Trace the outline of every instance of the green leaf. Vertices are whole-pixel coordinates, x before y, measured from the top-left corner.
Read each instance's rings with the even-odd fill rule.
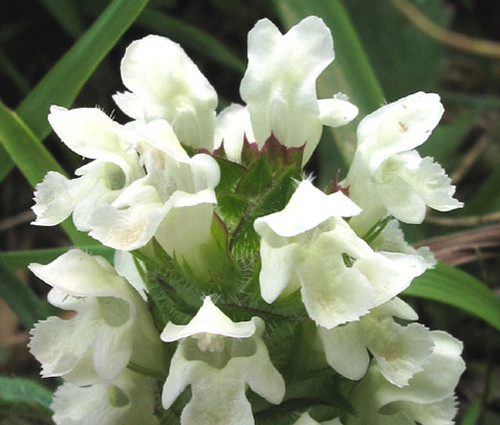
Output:
[[[466,203],[462,211],[460,211],[461,215],[471,215],[489,213],[497,211],[500,211],[500,192],[498,189],[500,186],[500,167],[497,167],[492,170],[489,176],[477,189],[476,193]]]
[[[148,2],[148,0],[114,0],[91,27],[52,69],[23,101],[17,110],[19,115],[39,138],[43,139],[49,133],[50,129],[47,119],[50,105],[55,104],[62,106],[69,107],[97,66],[116,43],[124,32],[133,22]]]
[[[20,416],[30,418],[41,420],[45,423],[49,423],[52,413],[50,406],[52,399],[52,394],[48,389],[37,383],[28,379],[0,377],[0,419],[4,420],[9,416],[18,419]],[[1,423],[10,423],[5,421]],[[17,421],[12,423],[18,423]]]
[[[9,155],[29,182],[33,187],[37,184],[42,181],[47,171],[52,170],[64,174],[66,173],[40,141],[20,117],[13,111],[9,109],[0,101],[0,140]]]
[[[221,65],[242,74],[246,67],[246,62],[236,55],[214,36],[199,29],[180,20],[170,16],[159,10],[149,8],[144,10],[136,21],[136,25],[144,27],[149,31],[153,31],[157,33],[168,37],[180,43],[183,47],[191,49]]]
[[[55,104],[66,107],[70,106],[84,85],[98,65],[136,18],[148,2],[148,0],[114,0],[91,27],[39,83],[22,102],[16,111],[38,139],[42,140],[51,132],[47,117],[50,105]],[[0,160],[2,160],[2,166],[0,177],[4,177],[12,168],[14,164],[5,154],[4,147],[0,147]]]
[[[20,251],[13,251],[0,253],[0,260],[3,261],[4,265],[11,270],[22,269],[26,268],[31,263],[36,263],[47,264],[66,252],[71,248],[67,247],[64,247],[62,248],[44,249]],[[93,255],[99,255],[105,257],[112,265],[115,251],[111,248],[99,245],[90,245],[88,246],[79,246],[80,249]]]
[[[444,46],[429,37],[413,25],[387,0],[348,0],[343,2],[362,42],[366,53],[389,101],[393,101],[401,97],[420,90],[429,91],[434,91],[444,72]],[[442,0],[420,1],[416,4],[421,12],[440,25],[446,25],[446,16]]]
[[[53,170],[65,175],[61,167],[37,138],[16,113],[8,109],[4,104],[0,102],[0,141],[10,156],[31,185],[34,186],[41,181],[47,172]],[[84,234],[77,231],[71,221],[67,220],[61,224],[75,245],[90,245],[95,242],[91,238]]]
[[[23,325],[29,330],[38,320],[44,319],[54,313],[54,309],[46,302],[39,299],[32,290],[25,285],[18,279],[14,273],[8,269],[0,258],[0,297],[4,299]]]
[[[84,31],[84,26],[80,16],[78,7],[76,5],[77,3],[72,0],[41,0],[41,2],[45,8],[49,11],[63,29],[75,39],[79,37]]]
[[[470,275],[456,268],[440,263],[434,269],[428,270],[425,274],[415,279],[409,288],[402,293],[406,295],[423,298],[448,304],[458,308],[484,320],[495,328],[500,330],[500,298],[493,293],[490,289]]]

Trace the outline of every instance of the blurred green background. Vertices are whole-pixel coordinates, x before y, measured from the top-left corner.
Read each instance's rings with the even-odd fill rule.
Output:
[[[423,226],[407,226],[405,230],[410,242],[432,246],[439,260],[468,273],[456,275],[444,268],[444,280],[448,293],[432,296],[409,292],[423,322],[432,329],[444,329],[465,342],[464,356],[468,366],[457,391],[460,404],[459,425],[496,425],[500,423],[500,349],[498,300],[500,229],[500,2],[496,0],[175,0],[38,0],[21,0],[2,7],[0,30],[0,98],[4,105],[0,117],[0,140],[7,149],[0,152],[0,263],[0,295],[7,301],[0,306],[0,366],[4,377],[32,378],[37,383],[39,366],[26,349],[30,325],[50,312],[43,300],[48,288],[27,274],[25,266],[30,261],[47,261],[72,243],[62,228],[30,227],[33,184],[40,180],[51,161],[41,154],[32,139],[40,140],[69,176],[83,161],[64,147],[50,131],[46,118],[49,104],[55,103],[70,107],[97,106],[123,123],[126,119],[112,102],[111,94],[123,89],[119,72],[119,62],[129,42],[154,32],[179,42],[217,90],[220,110],[230,102],[241,102],[238,89],[246,64],[246,36],[257,20],[266,16],[285,30],[309,14],[320,15],[330,27],[334,37],[336,60],[317,82],[320,98],[340,91],[346,93],[362,112],[356,122],[337,131],[325,130],[320,147],[306,169],[318,175],[318,184],[325,186],[338,172],[344,177],[355,146],[355,131],[358,120],[383,104],[419,90],[441,93],[446,112],[440,125],[419,152],[436,157],[457,184],[457,198],[466,204],[465,208],[445,215],[431,212]],[[56,387],[57,380],[44,380],[41,386],[31,388],[29,382],[0,379],[0,424],[50,423],[46,407],[51,395],[43,389]],[[477,298],[476,314],[463,307],[487,286],[488,311],[478,318],[482,297]],[[469,279],[482,282],[482,289],[468,294]],[[57,63],[80,39],[73,56]],[[101,25],[87,32],[99,17]],[[12,170],[8,156],[17,164]],[[457,300],[446,300],[456,292]],[[14,120],[8,110],[17,111]],[[39,84],[52,69],[52,75]]]

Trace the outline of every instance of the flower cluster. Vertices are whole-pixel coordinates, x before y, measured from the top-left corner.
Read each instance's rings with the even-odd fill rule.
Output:
[[[56,424],[116,424],[249,425],[256,423],[361,425],[372,424],[451,424],[455,413],[454,389],[464,368],[460,342],[444,332],[432,331],[417,322],[417,313],[398,296],[436,261],[427,248],[415,250],[406,243],[398,222],[421,223],[428,207],[443,211],[460,207],[449,178],[433,158],[421,158],[414,149],[424,143],[444,113],[438,95],[419,92],[382,107],[360,121],[357,132],[358,145],[348,174],[333,193],[321,191],[302,171],[320,140],[323,126],[343,126],[355,118],[359,110],[342,94],[318,100],[315,87],[318,76],[334,59],[332,35],[321,19],[309,16],[283,35],[268,19],[260,20],[248,35],[248,67],[239,89],[245,105],[233,104],[217,113],[217,93],[179,45],[160,36],[148,36],[129,45],[121,64],[122,80],[128,91],[114,95],[115,103],[132,120],[120,125],[99,109],[51,107],[49,121],[57,135],[73,151],[92,160],[76,170],[74,180],[50,171],[35,191],[36,225],[56,225],[71,215],[77,228],[115,251],[113,266],[105,259],[74,248],[47,265],[31,264],[30,271],[51,286],[48,302],[65,311],[65,318],[53,317],[38,323],[31,332],[30,351],[41,363],[43,377],[62,377],[65,383],[56,391],[52,407]]]

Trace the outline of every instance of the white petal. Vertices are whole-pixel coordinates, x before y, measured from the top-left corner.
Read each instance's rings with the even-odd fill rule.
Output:
[[[206,333],[236,338],[247,338],[253,335],[256,329],[253,321],[241,322],[235,323],[215,306],[210,297],[206,297],[202,306],[194,318],[190,321],[188,325],[176,325],[171,322],[168,323],[161,335],[162,341],[170,342],[186,338],[197,334]]]
[[[124,131],[124,136],[134,143],[143,156],[149,154],[148,150],[153,147],[173,158],[178,162],[189,162],[189,157],[179,141],[171,125],[165,119],[156,119],[141,125],[137,125]]]
[[[32,208],[37,217],[32,224],[36,225],[51,226],[58,224],[65,220],[72,212],[75,207],[94,187],[96,183],[94,176],[86,177],[86,176],[71,180],[56,172],[48,172],[41,183],[36,186],[35,195],[35,204]]]
[[[245,137],[250,144],[255,143],[255,139],[251,125],[249,112],[247,108],[241,105],[235,104],[231,104],[219,113],[215,120],[215,135],[214,148],[217,149],[222,145],[227,158],[231,161],[241,163],[241,153]]]
[[[211,236],[211,225],[213,218],[213,206],[211,202],[214,198],[213,191],[208,190],[197,194],[188,194],[176,192],[179,196],[173,196],[172,203],[175,203],[166,215],[160,224],[155,234],[155,238],[167,253],[172,256],[190,258],[192,261],[196,257],[197,251],[202,245],[208,242]]]
[[[401,388],[388,384],[383,386],[377,393],[378,406],[382,406],[395,401],[408,401],[416,403],[434,403],[448,398],[452,396],[461,374],[465,370],[465,365],[460,355],[462,351],[462,343],[457,340],[445,332],[437,331],[432,331],[430,334],[434,343],[434,348],[433,352],[429,358],[429,363],[424,366],[424,370],[414,375],[407,387]]]
[[[80,374],[84,375],[86,381],[92,381],[96,379],[95,373],[92,367],[81,367],[80,361],[91,348],[93,341],[92,333],[95,331],[97,323],[88,315],[82,315],[77,319],[63,320],[56,317],[51,317],[44,321],[38,322],[31,331],[31,337],[29,345],[30,352],[42,364],[42,377],[54,377],[66,375],[72,371],[80,365]]]
[[[48,119],[52,127],[57,134],[68,147],[78,154],[85,157],[114,163],[124,170],[125,174],[131,174],[138,171],[133,168],[137,168],[136,159],[132,152],[126,152],[128,147],[123,140],[119,138],[115,129],[118,125],[111,120],[105,113],[96,108],[79,108],[70,110],[52,105]]]
[[[267,19],[260,20],[248,34],[248,67],[240,86],[241,97],[247,104],[251,119],[253,129],[258,145],[262,146],[272,132],[280,142],[288,147],[299,147],[307,143],[312,145],[311,152],[318,143],[322,128],[318,118],[319,112],[315,83],[318,76],[333,59],[333,43],[330,32],[322,20],[316,17],[308,17],[292,28],[284,35]],[[304,157],[304,163],[309,158]]]
[[[100,241],[105,245],[114,248],[128,251],[142,247],[152,238],[168,210],[161,201],[155,189],[146,180],[137,180],[125,189],[111,205],[104,205],[97,208],[92,212],[90,223],[91,230],[89,235]]]
[[[276,404],[281,403],[285,394],[285,383],[283,378],[273,365],[266,347],[261,337],[264,330],[264,323],[259,317],[254,317],[253,320],[257,329],[255,341],[257,345],[256,353],[247,360],[245,357],[233,358],[231,366],[235,369],[235,373],[240,370],[245,376],[248,383],[251,389],[271,403]]]
[[[363,328],[363,338],[367,346],[377,361],[381,372],[388,381],[396,386],[401,387],[408,385],[408,381],[418,372],[422,371],[425,364],[429,361],[429,357],[432,351],[433,343],[427,328],[420,324],[414,323],[404,326],[399,325],[389,317],[383,320],[365,320]]]
[[[418,315],[413,309],[413,308],[401,299],[397,297],[390,300],[372,311],[372,315],[380,312],[384,316],[392,316],[400,318],[405,320],[414,321],[418,319]]]
[[[357,135],[359,148],[366,152],[370,152],[368,167],[373,174],[383,161],[395,154],[411,150],[423,144],[427,139],[440,120],[444,112],[444,109],[437,94],[418,92],[382,107],[364,118],[358,126]]]
[[[167,120],[172,126],[177,136],[181,142],[197,148],[206,148],[211,150],[213,146],[213,122],[217,100],[216,92],[210,84],[180,46],[167,38],[151,35],[134,42],[127,49],[121,64],[121,72],[123,81],[126,87],[135,95],[135,99],[129,95],[125,98],[122,94],[116,98],[120,104],[125,106],[125,112],[135,114],[131,117],[148,121],[160,118]],[[133,105],[134,101],[141,105]],[[139,110],[143,113],[138,116]]]
[[[215,159],[207,154],[197,154],[192,157],[190,161],[191,170],[193,177],[193,191],[198,192],[207,188],[213,189],[217,186],[220,180],[220,169]]]
[[[443,168],[430,157],[419,159],[415,165],[411,164],[410,153],[405,155],[401,154],[399,158],[403,159],[406,163],[404,167],[402,166],[398,174],[411,188],[419,194],[425,203],[429,207],[443,212],[462,207],[462,203],[453,198],[455,191],[455,187],[451,185],[451,180],[446,174]],[[418,155],[415,151],[414,155]]]
[[[140,423],[144,425],[159,425],[158,419],[154,415],[154,387],[150,379],[134,373],[127,371],[111,383],[99,383],[91,386],[81,387],[66,383],[57,389],[51,407],[54,412],[53,419],[57,425],[119,425]]]
[[[301,256],[301,250],[298,244],[293,243],[280,247],[276,248],[268,244],[266,240],[262,238],[260,246],[260,254],[262,265],[259,277],[261,296],[267,303],[271,303],[287,288],[288,292],[293,292],[299,288],[300,284],[295,273],[296,266]]]
[[[104,258],[96,256],[92,256],[82,251],[76,249],[72,249],[59,257],[52,262],[46,265],[33,263],[29,265],[29,269],[38,277],[53,287],[61,290],[75,297],[88,297],[107,296],[121,298],[127,300],[129,296],[123,279],[119,277],[111,266]]]
[[[405,237],[403,232],[401,229],[397,220],[391,220],[377,237],[370,244],[374,250],[379,251],[398,252],[415,255],[418,255],[424,259],[427,269],[433,268],[437,262],[432,252],[426,247],[422,247],[416,250],[405,241]]]
[[[314,187],[310,181],[304,180],[299,185],[284,209],[280,211],[257,219],[254,223],[254,228],[258,234],[265,237],[265,233],[268,229],[277,234],[284,237],[290,237],[298,235],[314,228],[331,217],[349,217],[357,214],[361,211],[353,202],[340,191],[329,195]]]
[[[372,285],[374,296],[376,301],[376,305],[380,305],[397,295],[409,286],[412,280],[423,273],[427,268],[425,260],[421,257],[417,255],[390,253],[373,253],[373,255],[358,259],[354,267],[368,279]]]
[[[310,416],[306,411],[305,413],[300,416],[300,418],[292,425],[320,425],[320,423],[316,421],[312,418]]]
[[[342,326],[338,326],[330,330],[320,327],[319,332],[324,348],[327,361],[330,366],[342,375],[351,380],[358,380],[362,378],[366,372],[369,362],[369,356],[363,340],[360,333],[360,327],[359,322],[352,322]]]
[[[420,404],[408,402],[396,402],[391,405],[391,410],[399,410],[408,412],[416,422],[426,425],[454,425],[454,419],[457,412],[457,403],[454,396],[450,396],[450,397],[436,403]]]
[[[181,425],[254,425],[251,406],[246,398],[245,393],[248,384],[252,390],[272,403],[280,403],[285,393],[285,387],[284,380],[271,363],[267,350],[260,336],[263,330],[264,325],[261,319],[254,317],[251,323],[255,326],[253,339],[256,345],[255,353],[250,356],[232,357],[226,365],[219,369],[198,360],[190,361],[183,357],[185,340],[180,343],[172,359],[170,371],[164,386],[162,396],[162,404],[164,408],[169,408],[175,399],[180,395],[187,385],[191,385],[192,398],[185,407],[181,415]],[[204,301],[209,305],[211,301]]]
[[[142,104],[138,96],[131,92],[126,91],[124,92],[118,92],[111,96],[119,108],[128,116],[137,120],[141,120],[142,121],[146,120]]]
[[[301,291],[303,302],[310,317],[319,325],[329,329],[344,323],[357,320],[375,305],[370,282],[365,276],[353,268],[347,268],[343,265],[342,258],[338,253],[331,255],[327,253],[320,254],[319,250],[309,254],[308,258],[301,263],[297,271],[302,286]]]
[[[141,267],[143,265],[137,260],[140,265],[137,265],[132,254],[126,251],[116,250],[114,257],[114,265],[115,269],[119,275],[125,278],[136,290],[145,302],[147,299],[147,290],[146,285],[137,267]]]
[[[358,115],[358,108],[350,102],[339,97],[334,97],[329,99],[322,99],[318,100],[320,112],[319,118],[322,124],[331,127],[338,127],[349,123]]]
[[[93,355],[93,361],[96,372],[102,378],[106,380],[111,380],[117,377],[126,367],[132,355],[132,332],[129,325],[124,325],[116,327],[112,327],[105,325],[101,325],[98,330],[95,336]],[[146,348],[142,346],[140,349]]]

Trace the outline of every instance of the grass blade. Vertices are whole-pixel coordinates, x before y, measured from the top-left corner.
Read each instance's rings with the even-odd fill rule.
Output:
[[[39,140],[14,111],[7,108],[4,104],[0,102],[0,142],[12,159],[29,182],[33,187],[42,180],[46,173],[51,170],[65,174],[64,171]],[[88,236],[77,231],[71,221],[67,220],[61,224],[73,242],[77,245],[89,245],[96,242]]]
[[[20,251],[15,251],[0,253],[0,259],[8,269],[12,270],[21,269],[25,269],[29,264],[34,262],[44,264],[46,264],[54,260],[61,255],[68,251],[69,247],[63,247],[59,248],[43,249]],[[80,249],[93,255],[99,255],[105,257],[112,265],[115,251],[111,248],[99,245],[91,245],[87,246],[79,246]]]
[[[246,61],[237,56],[215,37],[195,27],[154,9],[146,9],[138,18],[136,22],[137,25],[166,36],[180,43],[184,47],[189,48],[220,64],[241,74],[245,71],[246,65]]]
[[[86,33],[82,36],[72,48],[52,69],[29,94],[18,107],[16,111],[32,132],[39,140],[43,140],[50,132],[50,127],[47,118],[50,106],[54,104],[69,107],[98,65],[136,18],[149,1],[147,0],[114,0]],[[14,165],[13,161],[7,156],[4,147],[0,147],[0,158],[2,165],[0,172],[0,178],[5,177]]]
[[[20,281],[12,271],[8,270],[0,258],[0,297],[4,299],[11,309],[16,315],[20,323],[29,330],[38,320],[44,319],[54,313],[54,309],[46,302],[39,299],[34,292]]]
[[[423,298],[444,303],[458,308],[484,320],[492,326],[500,330],[500,298],[493,293],[490,289],[470,275],[456,268],[440,263],[434,269],[429,270],[423,275],[415,279],[407,290],[403,291],[405,295]]]

